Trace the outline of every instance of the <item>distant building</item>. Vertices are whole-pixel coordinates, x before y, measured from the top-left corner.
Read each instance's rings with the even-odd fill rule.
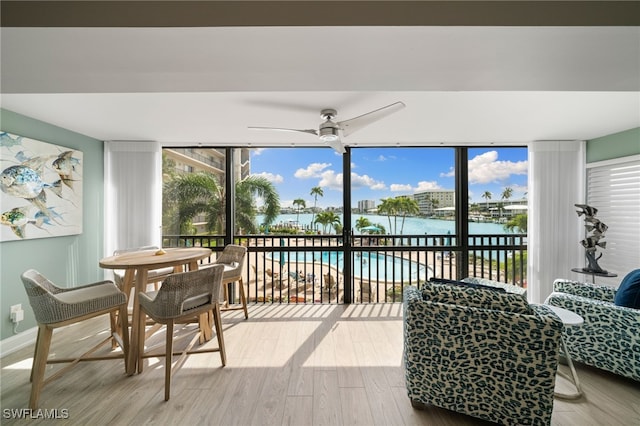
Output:
[[[163,152],[166,158],[172,160],[175,164],[175,170],[179,173],[193,173],[203,171],[211,173],[217,176],[221,185],[225,184],[225,150],[218,148],[165,148]],[[250,157],[248,148],[239,148],[235,150],[233,171],[236,173],[235,180],[240,181],[250,175]]]
[[[211,173],[217,177],[219,185],[225,187],[226,164],[225,161],[225,149],[217,148],[166,148],[162,150],[164,158],[174,163],[174,171],[181,174],[203,172]],[[234,178],[236,182],[240,181],[250,175],[250,150],[247,148],[236,148],[234,154],[234,161],[233,170],[235,174]],[[204,232],[206,223],[206,219],[203,214],[193,219],[193,225],[197,228],[197,232]]]
[[[376,204],[375,200],[360,200],[357,205],[358,213],[368,213],[375,212],[376,210]]]
[[[433,215],[436,209],[455,206],[455,190],[426,190],[428,191],[418,192],[413,194],[413,198],[418,204],[419,210],[419,214],[428,216]]]

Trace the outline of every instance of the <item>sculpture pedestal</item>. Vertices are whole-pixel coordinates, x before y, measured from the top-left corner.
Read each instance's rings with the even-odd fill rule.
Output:
[[[612,277],[617,277],[617,274],[608,272],[604,273],[599,272],[595,272],[584,268],[572,268],[571,271],[588,275],[592,275],[592,283],[595,284],[595,278],[596,276],[609,278]]]

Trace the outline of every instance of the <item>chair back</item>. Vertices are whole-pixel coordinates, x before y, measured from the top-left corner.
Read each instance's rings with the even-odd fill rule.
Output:
[[[337,284],[336,283],[334,276],[330,274],[324,274],[323,276],[325,281],[325,285],[332,288],[333,287]]]
[[[219,264],[223,264],[241,269],[244,263],[245,256],[247,251],[246,247],[238,245],[229,244],[224,248],[223,252],[219,255],[214,263]]]
[[[149,298],[145,293],[140,293],[140,303],[151,317],[162,319],[176,318],[187,315],[191,312],[195,313],[209,309],[219,302],[219,295],[224,265],[215,265],[214,266],[194,271],[172,274],[164,280],[154,299]]]
[[[34,312],[37,322],[43,324],[53,322],[51,315],[47,314],[53,300],[52,295],[64,291],[55,285],[36,270],[31,269],[24,272],[21,276],[22,281],[29,299],[30,304]]]
[[[247,251],[246,247],[238,245],[228,244],[213,264],[220,264],[225,265],[225,269],[223,278],[224,282],[233,281],[241,277]]]

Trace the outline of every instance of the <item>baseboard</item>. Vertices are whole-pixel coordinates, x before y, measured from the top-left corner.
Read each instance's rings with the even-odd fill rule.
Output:
[[[0,342],[0,359],[27,346],[34,344],[37,336],[38,327],[34,327],[20,333],[2,340]]]

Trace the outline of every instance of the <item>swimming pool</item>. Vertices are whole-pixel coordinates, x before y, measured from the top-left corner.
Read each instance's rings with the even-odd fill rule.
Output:
[[[417,282],[423,280],[427,280],[433,276],[433,271],[425,265],[420,263],[399,257],[372,252],[355,252],[352,261],[353,274],[355,278],[368,280]],[[272,253],[271,258],[279,263],[281,254],[285,263],[323,263],[337,268],[339,272],[343,272],[344,265],[342,252],[313,251],[308,252],[294,252]]]

